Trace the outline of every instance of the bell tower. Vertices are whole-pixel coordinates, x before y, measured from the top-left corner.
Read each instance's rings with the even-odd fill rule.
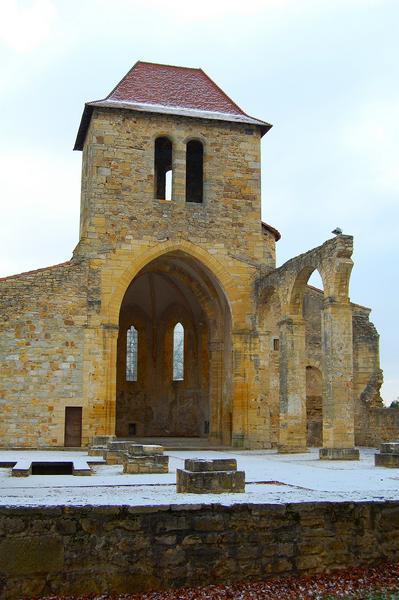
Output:
[[[185,239],[208,249],[216,247],[223,251],[235,253],[250,261],[274,266],[272,248],[268,249],[261,223],[260,172],[260,139],[272,126],[247,115],[200,69],[137,62],[105,99],[86,103],[75,146],[75,150],[83,150],[83,162],[79,253],[93,255],[109,251],[134,239],[137,243],[162,240]],[[275,242],[271,234],[271,245]]]

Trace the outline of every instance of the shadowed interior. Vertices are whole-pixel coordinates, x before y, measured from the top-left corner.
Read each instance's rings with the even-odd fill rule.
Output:
[[[230,410],[228,406],[229,360],[222,357],[229,347],[230,323],[228,307],[220,287],[215,280],[199,262],[183,253],[176,252],[167,254],[148,264],[134,279],[127,290],[121,306],[119,326],[117,369],[116,435],[123,437],[144,436],[212,437],[214,441],[230,438]],[[184,374],[182,380],[173,380],[173,332],[177,323],[181,323],[184,329]],[[126,374],[127,330],[133,325],[138,332],[137,359],[137,381],[128,381]],[[222,383],[221,371],[225,373],[227,384]]]

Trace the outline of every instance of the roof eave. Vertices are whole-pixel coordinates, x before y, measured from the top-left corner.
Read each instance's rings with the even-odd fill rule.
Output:
[[[267,223],[263,221],[261,223],[262,227],[274,236],[276,242],[280,240],[281,238],[281,233],[275,228]]]
[[[130,105],[126,102],[116,102],[105,99],[86,103],[85,105],[74,147],[74,150],[83,150],[84,145],[92,114],[95,107],[109,109],[120,109],[141,112],[151,112],[169,114],[174,114],[178,116],[183,116],[191,118],[199,118],[224,121],[259,126],[262,137],[271,129],[272,125],[254,118],[246,115],[234,118],[235,114],[230,116],[228,113],[214,113],[203,111],[197,111],[189,109],[181,109],[173,107],[159,107],[156,105],[141,105],[137,103]]]
[[[91,103],[86,103],[84,109],[78,131],[73,150],[83,150],[84,145],[91,118],[94,108],[89,104]]]

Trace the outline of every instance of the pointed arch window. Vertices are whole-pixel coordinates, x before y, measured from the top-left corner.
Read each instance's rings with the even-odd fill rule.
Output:
[[[138,332],[133,325],[127,330],[126,349],[126,381],[137,382],[138,366]]]
[[[155,184],[155,198],[163,200],[172,200],[172,153],[173,155],[172,142],[166,137],[158,137],[155,141],[154,162]]]
[[[173,381],[182,381],[184,378],[184,327],[180,322],[175,325],[173,332]]]
[[[186,150],[186,202],[203,203],[203,144],[197,140],[192,140],[187,143]]]

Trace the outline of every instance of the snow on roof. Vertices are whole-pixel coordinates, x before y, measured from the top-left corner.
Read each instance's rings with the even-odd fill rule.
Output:
[[[94,107],[111,108],[119,108],[149,112],[164,113],[192,117],[245,123],[260,126],[262,135],[270,129],[271,125],[248,115],[215,84],[202,69],[157,64],[138,61],[115,87],[105,99],[86,103],[74,149],[78,150],[82,149]]]

